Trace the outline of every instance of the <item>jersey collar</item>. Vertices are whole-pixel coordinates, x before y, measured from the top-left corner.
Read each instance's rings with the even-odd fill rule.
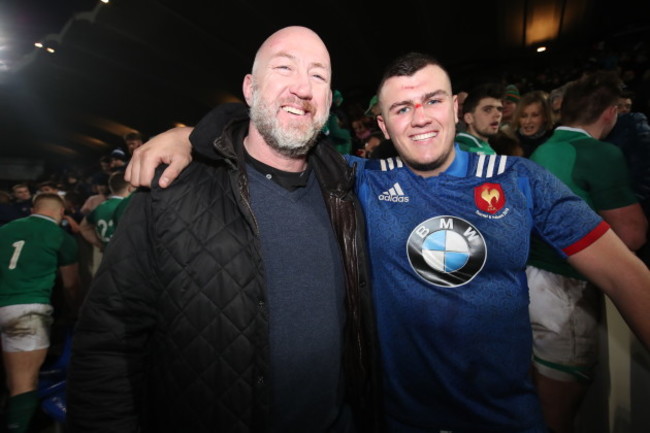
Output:
[[[469,163],[469,152],[464,151],[460,149],[458,144],[456,143],[454,144],[455,152],[455,157],[452,163],[442,174],[448,175],[456,177],[465,177]]]
[[[471,140],[475,143],[477,147],[482,148],[483,148],[489,145],[488,143],[478,137],[475,136],[471,134],[464,132],[462,132],[457,134],[457,136],[465,137]]]
[[[593,138],[587,131],[581,128],[570,127],[566,126],[559,126],[555,129],[561,131],[568,131],[585,134],[586,135]]]
[[[31,214],[30,217],[34,217],[44,219],[50,221],[55,224],[58,225],[57,221],[55,219],[45,215],[39,214]]]

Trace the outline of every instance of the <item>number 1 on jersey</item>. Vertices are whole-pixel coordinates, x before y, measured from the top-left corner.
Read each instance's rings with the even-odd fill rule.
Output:
[[[18,260],[25,242],[26,241],[22,240],[14,243],[12,245],[14,248],[14,252],[10,260],[8,269],[11,270],[16,268]]]

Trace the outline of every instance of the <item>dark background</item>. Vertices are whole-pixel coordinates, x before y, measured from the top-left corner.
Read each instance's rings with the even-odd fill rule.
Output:
[[[507,0],[478,2],[419,0],[388,2],[387,7],[371,2],[353,0],[305,1],[278,1],[112,0],[108,5],[95,0],[0,0],[0,171],[17,164],[35,168],[35,164],[64,164],[73,161],[95,163],[99,156],[122,144],[122,134],[136,129],[149,137],[179,124],[194,125],[213,105],[240,98],[242,78],[250,69],[256,49],[267,36],[285,25],[306,25],[320,34],[330,50],[334,70],[333,87],[343,94],[345,106],[366,106],[373,93],[384,65],[398,54],[413,50],[431,53],[447,65],[456,91],[487,79],[515,82],[560,68],[587,66],[598,41],[608,41],[600,54],[613,45],[627,49],[648,39],[649,20],[641,1],[553,1]],[[544,41],[549,51],[539,54],[524,30],[540,23],[539,17],[550,10],[557,19],[542,26],[558,28],[557,35]],[[34,47],[34,41],[41,41],[55,53]]]

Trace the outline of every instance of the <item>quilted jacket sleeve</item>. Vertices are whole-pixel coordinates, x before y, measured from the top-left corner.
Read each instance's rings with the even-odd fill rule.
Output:
[[[72,357],[68,373],[67,404],[68,423],[71,432],[115,432],[126,433],[139,431],[138,413],[142,410],[144,396],[143,372],[147,363],[146,355],[148,342],[155,326],[157,282],[152,259],[153,249],[151,237],[150,204],[151,200],[149,192],[137,191],[134,196],[104,254],[103,260],[81,309],[74,336]]]

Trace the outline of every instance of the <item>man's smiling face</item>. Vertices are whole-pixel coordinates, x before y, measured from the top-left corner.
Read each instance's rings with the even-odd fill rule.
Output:
[[[426,177],[436,175],[445,170],[453,161],[455,155],[454,148],[455,126],[457,119],[457,100],[453,95],[449,78],[446,72],[437,65],[428,65],[410,76],[394,76],[385,81],[379,93],[379,97],[382,113],[378,118],[378,123],[387,138],[391,139],[405,164],[418,174]]]

